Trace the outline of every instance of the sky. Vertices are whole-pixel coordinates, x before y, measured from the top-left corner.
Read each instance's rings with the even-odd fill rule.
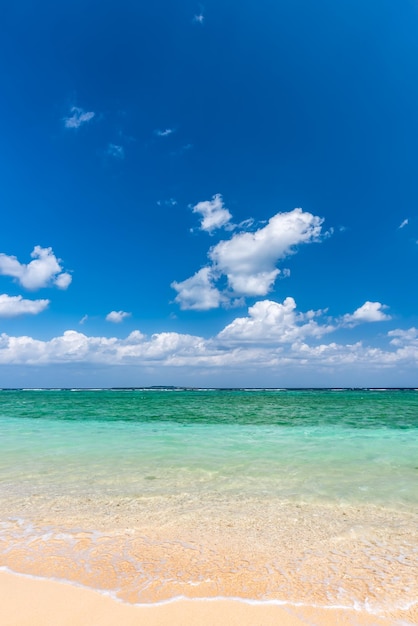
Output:
[[[201,387],[418,387],[418,35],[418,0],[291,0],[206,0],[154,0],[74,0],[71,5],[49,1],[18,0],[3,7],[0,34],[0,172],[0,387],[84,387],[170,385]]]

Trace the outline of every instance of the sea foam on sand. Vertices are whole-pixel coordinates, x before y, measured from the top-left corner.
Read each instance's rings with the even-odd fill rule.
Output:
[[[418,611],[382,617],[352,610],[330,609],[248,603],[237,600],[222,599],[208,600],[180,600],[148,606],[136,606],[122,603],[96,591],[54,581],[33,578],[2,571],[0,575],[0,623],[6,626],[179,626],[307,626],[391,626],[417,623]]]

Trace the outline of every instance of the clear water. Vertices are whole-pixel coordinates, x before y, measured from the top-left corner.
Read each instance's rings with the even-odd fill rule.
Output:
[[[418,392],[322,391],[207,391],[160,392],[156,391],[44,391],[38,392],[10,391],[0,393],[0,479],[3,484],[9,482],[23,492],[35,486],[47,490],[87,492],[102,490],[109,494],[156,493],[210,490],[243,491],[252,495],[262,493],[305,501],[318,500],[379,503],[395,506],[415,506],[418,502],[418,466],[417,445],[418,423]]]
[[[395,604],[412,602],[415,591],[411,584],[417,570],[416,515],[418,500],[418,391],[339,390],[176,390],[0,391],[0,481],[3,564],[24,571],[60,577],[114,590],[131,601],[159,599],[176,595],[236,595],[327,603],[373,601],[376,606],[389,599]],[[254,570],[267,567],[266,561],[274,551],[275,573],[254,584],[243,582],[237,562],[250,547],[254,555],[248,576],[254,581]],[[112,583],[102,559],[109,552],[129,554],[135,574],[120,574]],[[239,570],[241,583],[232,576],[213,585],[201,581],[214,580],[216,567],[210,559],[216,542],[217,556],[234,561],[231,571]],[[161,563],[167,563],[167,541],[180,543],[172,562],[186,571],[183,588],[170,578]],[[339,566],[349,573],[348,559],[363,582],[360,588],[338,586]],[[74,541],[81,531],[86,542],[83,567],[75,566]],[[146,574],[148,590],[159,578],[161,592],[144,593],[144,558],[159,563]],[[204,555],[199,565],[186,559],[187,541]],[[304,573],[285,584],[279,575],[283,568],[297,568]],[[97,533],[103,534],[103,554],[96,545]],[[51,566],[51,556],[59,554],[59,567]],[[384,564],[370,575],[371,562],[380,563]],[[151,553],[140,536],[155,544]],[[301,567],[302,562],[312,566],[309,575]],[[280,524],[279,544],[272,536]],[[98,574],[87,576],[96,566]],[[374,593],[374,585],[385,593]]]

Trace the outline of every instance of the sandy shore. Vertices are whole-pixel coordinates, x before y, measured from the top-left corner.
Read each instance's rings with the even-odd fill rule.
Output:
[[[397,620],[414,617],[410,615],[378,617],[356,611],[268,605],[254,605],[234,600],[181,600],[159,605],[139,606],[123,604],[95,591],[58,582],[27,577],[6,572],[0,572],[0,623],[5,626],[121,626],[211,626],[226,624],[230,626],[371,626],[387,626],[402,623]]]
[[[1,540],[2,564],[10,571],[0,571],[0,625],[8,626],[219,626],[416,626],[418,622],[418,604],[405,611],[391,608],[405,606],[417,599],[416,516],[383,511],[373,506],[360,509],[290,505],[268,507],[265,503],[259,514],[250,500],[236,506],[231,514],[188,516],[172,505],[166,512],[158,498],[153,511],[149,506],[141,513],[136,502],[131,513],[129,506],[99,502],[97,514],[93,516],[90,502],[83,517],[78,498],[77,525],[66,508],[55,517],[45,517],[36,525],[19,520],[3,522]],[[289,604],[253,604],[237,600],[218,600],[219,596],[265,598],[272,601],[287,597]],[[378,612],[320,608],[329,605],[353,605],[355,601]],[[107,589],[117,592],[123,603],[93,589]],[[190,599],[157,604],[161,600],[183,595]],[[71,581],[76,584],[53,582],[54,578]],[[291,605],[291,600],[304,603],[300,606]],[[99,528],[95,532],[82,529]]]

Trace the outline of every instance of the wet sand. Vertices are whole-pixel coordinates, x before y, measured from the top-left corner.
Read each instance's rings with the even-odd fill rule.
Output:
[[[156,498],[141,505],[138,499],[85,501],[58,497],[53,500],[38,498],[19,503],[8,503],[9,515],[4,510],[0,542],[1,564],[10,570],[30,577],[0,572],[0,624],[7,626],[91,626],[169,625],[173,626],[233,624],[247,625],[374,626],[418,625],[418,588],[417,515],[412,512],[397,512],[374,506],[341,508],[330,505],[301,505],[272,501],[226,499],[222,506],[219,498],[190,510],[190,502],[182,498]],[[249,598],[271,602],[262,604],[243,602]],[[163,602],[177,597],[188,597],[185,601]],[[11,522],[10,510],[22,516]]]
[[[0,622],[5,626],[121,626],[197,626],[217,626],[222,623],[232,626],[392,626],[408,623],[417,624],[418,612],[384,616],[377,616],[352,610],[328,609],[270,605],[258,605],[241,602],[237,600],[179,600],[160,605],[138,606],[124,604],[95,591],[58,582],[31,578],[0,571]]]

